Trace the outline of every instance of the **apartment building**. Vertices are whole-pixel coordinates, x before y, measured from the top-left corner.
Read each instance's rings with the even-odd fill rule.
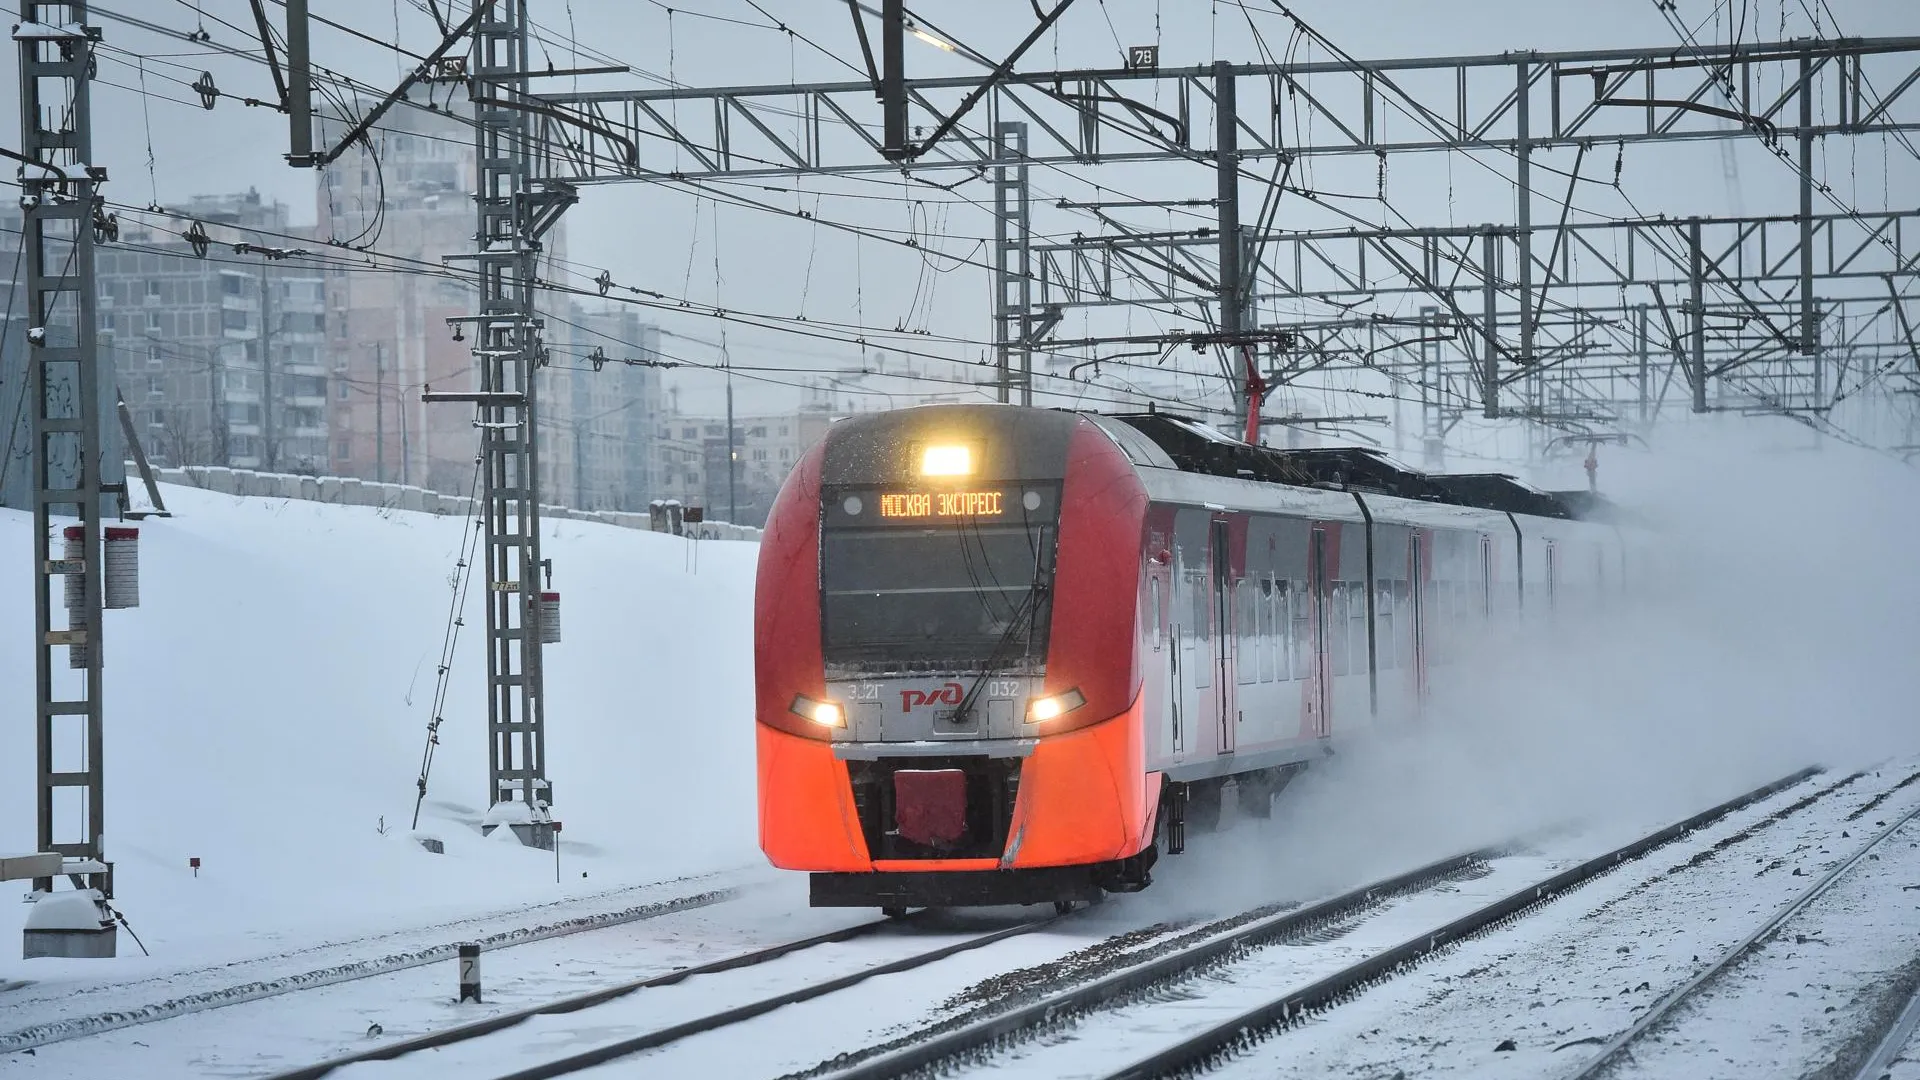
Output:
[[[304,247],[283,203],[267,202],[252,190],[244,194],[194,196],[165,227],[123,226],[118,241],[96,248],[100,348],[112,361],[118,385],[148,455],[160,465],[215,464],[274,471],[318,473],[328,470],[328,387],[322,352],[327,323],[323,277],[315,259],[283,253]],[[202,249],[181,236],[190,232],[207,238]]]

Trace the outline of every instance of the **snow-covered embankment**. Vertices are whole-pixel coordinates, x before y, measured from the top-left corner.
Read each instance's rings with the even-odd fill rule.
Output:
[[[701,542],[577,521],[548,521],[542,542],[563,599],[564,642],[547,650],[549,766],[565,831],[564,882],[556,887],[551,855],[479,836],[486,772],[482,570],[469,591],[439,750],[421,828],[445,841],[445,855],[430,855],[408,838],[414,791],[465,520],[428,514],[227,495],[170,486],[164,494],[177,516],[142,523],[142,607],[106,613],[106,850],[115,861],[119,907],[166,966],[240,958],[318,942],[753,861],[750,650],[753,543]],[[0,850],[34,847],[30,517],[0,510],[0,632]],[[0,942],[14,939],[26,907],[1,904]]]

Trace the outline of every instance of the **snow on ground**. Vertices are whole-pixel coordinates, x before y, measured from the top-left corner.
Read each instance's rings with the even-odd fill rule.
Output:
[[[1488,1078],[1549,1076],[1569,1072],[1594,1052],[1594,1043],[1625,1029],[1646,1009],[1766,921],[1772,913],[1865,841],[1874,820],[1888,821],[1920,804],[1920,789],[1904,788],[1859,822],[1846,816],[1914,770],[1911,762],[1840,789],[1802,811],[1696,862],[1723,837],[1832,778],[1826,776],[1559,898],[1502,930],[1478,937],[1243,1055],[1222,1077],[1316,1077],[1325,1075]],[[1839,900],[1821,911],[1837,933],[1873,937],[1886,954],[1876,959],[1889,970],[1907,962],[1920,938],[1920,917],[1912,903],[1848,908]],[[1791,987],[1776,980],[1769,987],[1779,1000],[1748,1001],[1745,1028],[1783,1030],[1812,999],[1787,999]],[[1715,1049],[1702,1057],[1699,1046],[1648,1076],[1772,1075],[1778,1066],[1757,1072],[1707,1065],[1724,1047],[1715,1035]],[[1845,972],[1842,961],[1822,976],[1842,999],[1873,977],[1864,959],[1858,972]],[[1784,1034],[1770,1048],[1814,1064],[1810,1045],[1787,1046]],[[1854,926],[1844,927],[1847,910],[1864,917]],[[1289,984],[1304,985],[1312,976],[1303,974]],[[1512,1039],[1513,1051],[1496,1049]]]
[[[333,1058],[386,1043],[715,960],[870,919],[870,912],[807,909],[803,879],[793,878],[749,891],[735,902],[482,955],[483,1004],[457,1003],[457,968],[452,961],[338,985],[300,992],[40,1047],[34,1057],[0,1057],[0,1076],[80,1080],[119,1075],[169,1080],[193,1077],[256,1077]],[[636,995],[650,1005],[679,991],[664,988]]]
[[[463,520],[401,511],[225,495],[171,486],[163,493],[177,517],[142,522],[142,607],[106,613],[105,847],[116,863],[117,904],[155,956],[147,960],[124,933],[116,961],[19,961],[13,951],[25,906],[0,904],[0,987],[12,979],[75,988],[255,957],[729,867],[761,864],[755,845],[750,725],[752,543],[702,542],[571,520],[548,521],[542,544],[562,598],[565,642],[547,649],[549,767],[566,830],[557,885],[553,855],[479,835],[485,804],[483,573],[475,571],[422,828],[446,843],[445,855],[431,855],[409,839],[409,825]],[[29,542],[30,517],[0,510],[0,566],[0,609],[21,616],[1,622],[0,851],[33,849]]]
[[[1920,955],[1920,822],[1909,821],[1781,929],[1646,1036],[1610,1075],[1621,1078],[1670,1077],[1701,1070],[1729,1076],[1755,1076],[1796,1063],[1808,1075],[1833,1066],[1836,1078],[1855,1070],[1911,995],[1915,957]],[[1853,829],[1852,844],[1842,839],[1830,845],[1833,856],[1858,850],[1863,836],[1879,834],[1862,821]]]
[[[1916,1034],[1894,1060],[1882,1080],[1920,1080],[1920,1034]]]
[[[1185,982],[1121,1007],[1099,1011],[1039,1039],[980,1063],[977,1073],[997,1077],[1094,1077],[1107,1075],[1184,1036],[1229,1019],[1383,949],[1423,935],[1454,918],[1642,834],[1645,827],[1604,839],[1595,831],[1546,837],[1536,850],[1491,860],[1484,874],[1458,876],[1454,880],[1398,898],[1288,944],[1265,947]],[[1779,804],[1807,792],[1807,784],[1790,793],[1735,813],[1656,856],[1654,867],[1679,858],[1761,819]],[[1625,879],[1652,872],[1644,862],[1618,872]],[[1373,1075],[1333,1071],[1324,1075]]]

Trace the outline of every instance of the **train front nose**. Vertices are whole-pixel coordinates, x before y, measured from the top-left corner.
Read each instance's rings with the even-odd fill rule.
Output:
[[[762,844],[777,865],[848,879],[815,895],[815,903],[897,902],[910,893],[932,903],[1009,903],[1006,882],[1025,882],[1037,854],[1057,863],[1087,864],[1122,855],[1138,830],[1132,803],[1140,763],[1126,738],[1080,736],[1102,704],[1108,717],[1127,708],[1126,700],[1089,705],[1077,682],[1051,686],[1049,659],[1056,615],[1055,575],[1069,447],[1082,421],[1073,415],[997,407],[933,407],[846,421],[827,437],[809,502],[778,506],[763,549],[760,615],[761,686],[762,750],[779,761],[762,767]],[[831,706],[843,724],[802,724],[767,702],[795,694]],[[771,645],[774,633],[809,633],[814,654],[791,663]],[[1089,867],[1048,865],[1066,880],[1032,888],[1073,890]],[[1115,683],[1127,682],[1131,658],[1123,650],[1117,665]],[[1074,667],[1091,679],[1106,669],[1083,658]],[[1122,599],[1131,600],[1131,577],[1118,573]],[[780,592],[769,586],[768,566],[778,569]]]

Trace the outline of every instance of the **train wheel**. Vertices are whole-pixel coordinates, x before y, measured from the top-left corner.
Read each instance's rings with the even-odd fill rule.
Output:
[[[1073,910],[1074,906],[1073,902],[1069,900],[1059,900],[1054,902],[1054,909],[1057,915],[1064,915],[1068,914]]]
[[[904,907],[892,906],[882,907],[881,912],[884,917],[895,919],[902,918],[906,916],[908,909]]]

